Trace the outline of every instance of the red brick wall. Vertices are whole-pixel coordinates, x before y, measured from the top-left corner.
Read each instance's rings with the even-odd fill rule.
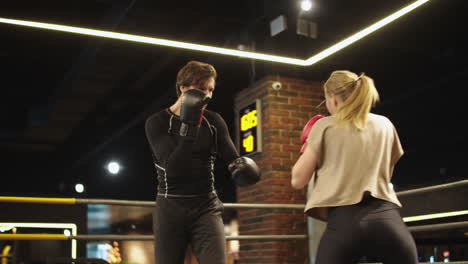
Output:
[[[290,171],[298,157],[301,146],[300,138],[303,127],[311,117],[319,113],[323,113],[324,108],[318,109],[314,107],[321,102],[322,90],[319,83],[278,76],[268,76],[257,82],[255,86],[243,90],[236,95],[235,102],[236,114],[240,108],[253,102],[257,99],[261,99],[262,151],[252,157],[258,164],[262,171],[262,180],[256,185],[237,189],[238,203],[282,203],[305,204],[305,190],[300,191],[294,190],[290,187]],[[240,209],[239,214],[239,235],[307,234],[306,218],[301,210],[279,209]],[[240,241],[240,263],[306,263],[308,258],[307,245],[307,240],[298,240],[294,241]],[[280,90],[273,90],[272,83],[276,81],[281,82],[282,86]]]

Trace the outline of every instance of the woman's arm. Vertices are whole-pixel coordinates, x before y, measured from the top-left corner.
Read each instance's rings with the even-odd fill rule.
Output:
[[[316,169],[318,161],[318,156],[314,150],[311,147],[307,146],[304,151],[295,164],[292,169],[291,186],[295,189],[300,189],[307,185]]]

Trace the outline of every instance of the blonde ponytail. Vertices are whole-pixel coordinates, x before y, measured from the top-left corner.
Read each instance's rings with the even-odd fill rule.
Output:
[[[342,104],[335,114],[338,126],[344,126],[351,125],[360,130],[364,129],[366,126],[368,114],[373,106],[379,101],[379,95],[374,83],[373,79],[363,74],[359,76],[349,71],[334,71],[324,85],[325,93],[328,94],[334,94],[340,98],[342,102]]]

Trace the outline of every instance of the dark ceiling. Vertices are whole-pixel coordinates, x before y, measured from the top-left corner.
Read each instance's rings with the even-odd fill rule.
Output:
[[[468,81],[468,67],[466,51],[467,0],[431,0],[420,8],[360,41],[310,67],[302,67],[153,45],[74,34],[0,23],[2,92],[0,106],[0,143],[2,171],[1,195],[74,196],[73,187],[76,182],[83,182],[87,187],[86,197],[95,198],[150,200],[154,199],[155,177],[144,133],[144,120],[151,113],[174,103],[174,83],[177,70],[190,60],[201,60],[213,64],[219,72],[217,87],[210,109],[221,112],[233,130],[232,96],[268,74],[278,74],[310,80],[324,80],[332,70],[341,69],[363,72],[374,78],[383,101],[374,111],[389,116],[398,129],[406,154],[397,167],[394,184],[401,189],[450,181],[467,177],[463,158],[467,156],[467,136],[462,122],[466,117],[464,90]],[[308,13],[298,13],[298,1],[286,0],[190,1],[108,0],[30,1],[18,0],[1,6],[0,17],[91,28],[236,49],[241,44],[253,51],[305,59],[385,16],[413,2],[413,0],[314,0],[316,7]],[[299,17],[318,24],[318,37],[314,39],[295,34],[295,22]],[[272,37],[269,30],[269,22],[280,15],[288,17],[288,30]],[[124,165],[123,173],[111,177],[104,170],[105,163],[112,159],[120,161]],[[232,200],[232,187],[222,182],[227,202]]]

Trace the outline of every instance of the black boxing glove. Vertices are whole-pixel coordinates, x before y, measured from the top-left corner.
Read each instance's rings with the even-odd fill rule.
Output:
[[[236,159],[228,165],[228,169],[231,174],[234,181],[238,186],[242,187],[252,185],[256,183],[260,180],[261,172],[254,160],[247,157],[241,157]]]
[[[180,112],[180,119],[182,123],[179,132],[180,135],[185,137],[186,136],[196,138],[202,120],[203,114],[203,109],[206,104],[210,101],[211,97],[200,91],[195,89],[190,89],[182,95],[182,98]]]

